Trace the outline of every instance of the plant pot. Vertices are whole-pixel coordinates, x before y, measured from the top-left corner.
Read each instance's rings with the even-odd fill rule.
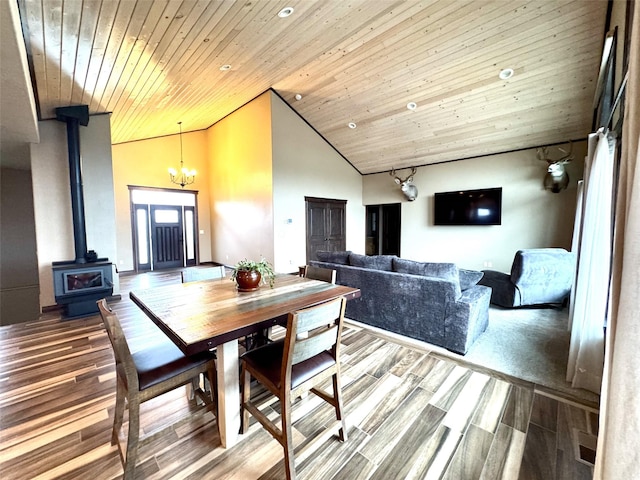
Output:
[[[238,270],[236,276],[237,290],[241,292],[247,292],[256,291],[259,287],[261,279],[261,275],[258,271],[250,270]]]

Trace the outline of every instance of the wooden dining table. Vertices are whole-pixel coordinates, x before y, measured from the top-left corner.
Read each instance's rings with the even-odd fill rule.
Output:
[[[352,299],[360,296],[360,289],[289,275],[278,275],[272,289],[267,284],[252,292],[240,292],[229,278],[170,285],[130,292],[130,297],[147,315],[184,353],[188,355],[216,348],[217,355],[218,407],[218,422],[222,445],[227,448],[236,444],[239,438],[240,412],[238,339],[277,324],[284,324],[289,312],[340,297]]]

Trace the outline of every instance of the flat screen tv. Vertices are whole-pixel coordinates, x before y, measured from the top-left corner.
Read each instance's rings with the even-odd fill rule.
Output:
[[[434,225],[501,225],[502,187],[495,188],[460,191],[434,193]]]

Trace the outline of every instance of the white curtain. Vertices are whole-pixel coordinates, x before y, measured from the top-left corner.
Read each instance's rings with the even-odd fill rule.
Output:
[[[573,388],[583,388],[600,394],[604,361],[604,330],[608,306],[612,241],[612,208],[614,176],[614,153],[615,141],[602,131],[589,136],[589,152],[585,164],[585,173],[580,232],[574,232],[574,236],[578,235],[578,265],[576,281],[574,282],[573,303],[570,311],[571,339],[566,381],[571,381]]]
[[[584,188],[584,180],[579,180],[577,187],[577,193],[576,212],[574,222],[574,231],[571,248],[571,251],[577,255],[579,249],[582,218],[583,192]],[[567,327],[567,331],[571,331],[575,305],[575,288],[572,288],[570,297],[569,308],[569,319]],[[577,281],[577,277],[574,281],[574,287]],[[577,276],[577,268],[576,270],[576,278]]]
[[[621,139],[620,177],[618,185],[612,283],[611,294],[612,312],[607,329],[606,356],[600,408],[600,419],[594,476],[595,480],[628,479],[640,479],[640,262],[640,0],[628,4],[628,8],[634,8],[633,23],[630,44],[628,80],[626,91],[623,132]]]

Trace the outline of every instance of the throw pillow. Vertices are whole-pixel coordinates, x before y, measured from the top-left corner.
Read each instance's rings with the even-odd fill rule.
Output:
[[[459,269],[459,277],[460,287],[462,291],[463,291],[477,284],[480,280],[483,277],[484,273],[480,271],[469,270],[465,269]]]

